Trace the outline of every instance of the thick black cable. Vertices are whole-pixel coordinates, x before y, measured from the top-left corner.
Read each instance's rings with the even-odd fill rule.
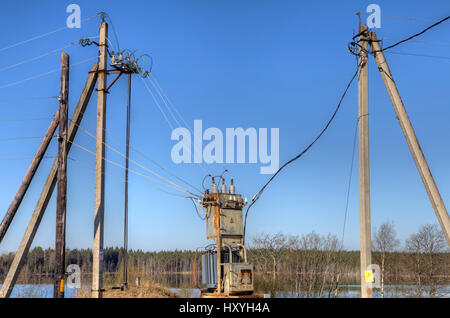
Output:
[[[252,201],[248,207],[246,211],[244,223],[244,240],[245,242],[246,227],[247,219],[249,211],[254,204],[260,197],[266,188],[275,177],[287,166],[300,158],[319,140],[328,128],[335,117],[347,92],[356,76],[358,75],[360,67],[362,66],[362,62],[358,66],[356,71],[350,81],[347,85],[345,89],[333,114],[323,129],[317,137],[300,153],[282,165],[266,183],[252,199]]]
[[[450,19],[450,16],[447,16],[447,17],[441,20],[426,28],[420,32],[413,35],[394,44],[381,49],[382,50],[374,51],[371,53],[375,53],[388,50],[410,40],[423,34],[429,30],[444,22],[449,19]]]

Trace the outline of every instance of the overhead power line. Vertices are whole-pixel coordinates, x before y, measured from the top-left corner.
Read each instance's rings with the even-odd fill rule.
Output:
[[[154,178],[149,176],[130,169],[118,163],[108,159],[104,157],[101,158],[101,159],[120,168],[127,170],[130,172],[142,177],[146,178],[150,180],[161,184],[167,187],[169,187],[178,191],[186,193],[196,197],[200,197],[197,195],[185,189],[176,187]],[[96,153],[68,139],[63,139],[65,140],[78,148],[87,152],[95,156],[96,156]]]
[[[157,87],[150,76],[149,75],[148,79],[151,84],[160,97],[160,98],[163,102],[170,115],[177,125],[177,127],[181,127],[180,123],[175,116],[171,108],[164,97],[163,96],[161,92]]]
[[[178,188],[183,189],[183,188],[170,180],[147,168],[141,164],[123,154],[119,151],[113,147],[104,142],[103,143],[106,147],[114,152],[119,155],[133,163],[141,168],[157,177],[158,177],[167,182]],[[96,136],[91,133],[73,121],[72,122],[79,128],[90,137],[95,140],[96,140]]]
[[[181,125],[174,115],[174,112],[185,125],[185,129],[186,128],[193,134],[195,134],[184,118],[167,96],[162,89],[154,75],[151,72],[148,77],[150,82],[154,88],[158,93],[165,105],[178,127],[181,127]],[[210,174],[208,170],[204,167],[202,162],[198,165],[205,173]],[[216,175],[221,173],[214,168],[215,167],[210,166],[211,169],[215,171]],[[156,104],[157,103],[156,98],[151,94]],[[169,126],[173,129],[173,125],[169,123]],[[159,103],[158,108],[163,109]],[[167,120],[167,117],[164,113],[164,115]]]
[[[186,127],[187,128],[192,132],[192,130],[185,120],[183,116],[181,114],[177,109],[170,99],[169,99],[165,93],[162,89],[153,73],[151,73],[149,77],[153,80],[156,85],[156,86],[162,94],[166,100],[167,102],[172,108],[181,120],[182,120]]]
[[[450,57],[442,56],[436,56],[432,55],[420,54],[404,52],[400,52],[388,51],[390,52],[385,52],[390,54],[405,55],[414,56],[423,57],[439,59],[445,59],[450,60]]]
[[[166,121],[170,129],[173,130],[174,128],[170,121],[169,121],[167,116],[163,110],[160,104],[155,97],[153,93],[145,81],[145,79],[143,78],[141,78],[147,90],[151,95],[155,103],[159,109],[161,113]]]
[[[120,51],[120,46],[119,41],[114,25],[110,16],[105,12],[101,12],[97,15],[99,15],[103,17],[107,17],[111,25],[116,41],[117,47],[117,51]]]
[[[10,141],[23,140],[36,139],[40,139],[44,137],[44,136],[28,136],[23,137],[14,137],[0,138],[0,141]]]
[[[173,193],[160,188],[149,184],[145,184],[139,183],[132,181],[127,181],[130,183],[139,186],[147,188],[152,188],[170,195],[183,198],[192,198],[185,195],[184,195]],[[93,167],[79,160],[72,157],[68,157],[68,159],[87,169],[95,172],[95,167]],[[103,173],[105,176],[113,178],[123,182],[125,179],[116,176],[112,174],[108,174],[104,172]]]
[[[429,41],[415,40],[411,40],[408,42],[424,44],[437,45],[442,45],[449,46],[450,44],[450,42],[443,42]],[[397,38],[383,37],[383,41],[399,41],[402,39]]]
[[[353,81],[357,76],[362,63],[362,61],[357,67],[356,71],[347,85],[342,95],[334,112],[329,120],[325,126],[319,134],[304,150],[288,161],[281,166],[264,185],[253,197],[251,202],[247,209],[245,214],[244,227],[244,240],[245,238],[247,217],[249,212],[251,208],[261,196],[265,189],[280,172],[287,166],[300,158],[319,140],[329,127],[335,117],[341,106],[342,102],[348,91]]]
[[[394,44],[381,49],[381,51],[385,51],[397,46],[401,44],[411,40],[414,38],[419,36],[423,34],[429,30],[441,24],[450,19],[450,16],[447,16],[447,17],[433,24],[421,31],[413,35],[398,42]],[[376,53],[376,51],[371,52],[374,53]]]
[[[25,60],[21,62],[14,64],[1,68],[0,67],[0,72],[8,70],[19,66],[22,65],[38,60],[55,53],[62,50],[66,49],[75,45],[77,45],[77,42],[72,42],[71,44],[66,46],[49,51],[43,54],[30,59]]]
[[[201,190],[197,187],[193,185],[179,176],[178,176],[167,169],[155,160],[141,151],[131,145],[130,146],[130,150],[131,150],[138,154],[145,159],[155,165],[163,171],[180,181],[184,183],[194,189],[200,193],[202,193],[202,190]],[[107,134],[107,136],[111,137],[123,145],[127,144],[124,140],[118,137],[109,131],[105,131],[107,130],[105,129],[102,130]],[[83,130],[85,130],[85,129],[75,122],[71,120],[76,126]],[[86,116],[87,115],[83,112],[80,113],[84,116]]]
[[[0,158],[0,161],[13,161],[30,160],[35,158],[33,157],[13,157],[11,158]],[[54,159],[57,157],[55,156],[44,156],[43,159]]]
[[[4,119],[0,120],[0,122],[16,122],[31,121],[35,121],[48,120],[53,118],[51,117],[42,117],[38,118],[29,118],[11,119]]]
[[[52,99],[56,99],[59,97],[57,96],[49,96],[45,97],[37,97],[19,98],[1,99],[0,98],[0,103],[3,102],[11,102],[22,101],[39,100]]]
[[[40,39],[45,37],[63,30],[68,29],[68,26],[64,26],[48,32],[41,34],[26,40],[21,41],[5,47],[1,48],[0,47],[0,52],[5,51],[12,48],[28,43],[35,40]],[[101,14],[97,14],[97,15],[89,17],[83,20],[80,21],[82,22],[86,22],[93,19]]]
[[[406,17],[396,16],[384,15],[383,13],[382,17],[385,18],[391,19],[406,20],[414,21],[419,22],[432,22],[436,20],[423,18],[411,17]],[[361,15],[370,15],[370,13],[360,12]],[[443,23],[450,24],[450,22],[445,22]]]
[[[358,128],[359,124],[360,117],[359,116],[356,122],[354,135],[352,152],[350,168],[347,191],[346,199],[346,203],[344,215],[343,229],[342,232],[341,245],[343,248],[347,219],[349,203],[351,188],[352,179],[355,154]]]
[[[40,78],[47,75],[60,71],[60,68],[59,68],[43,73],[33,76],[26,78],[25,79],[0,86],[0,89],[6,88],[18,85],[25,82],[39,78]],[[71,68],[75,66],[78,65],[97,59],[99,57],[94,57],[92,58],[86,59],[74,64],[72,64],[68,67]]]

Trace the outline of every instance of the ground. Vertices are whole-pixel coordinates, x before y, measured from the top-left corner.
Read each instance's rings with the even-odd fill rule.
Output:
[[[127,290],[123,291],[119,289],[111,289],[111,287],[105,287],[106,291],[102,294],[104,298],[174,298],[179,297],[177,294],[169,290],[169,289],[151,281],[147,281],[142,283],[140,287],[130,286]],[[90,291],[85,290],[80,293],[79,298],[91,298]]]

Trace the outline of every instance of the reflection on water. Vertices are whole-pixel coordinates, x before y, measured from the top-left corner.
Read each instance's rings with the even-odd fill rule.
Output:
[[[194,287],[194,280],[192,274],[176,274],[168,273],[151,276],[151,278],[158,283],[169,288],[181,297],[192,298],[198,298],[200,295],[200,290]],[[53,295],[53,284],[17,284],[14,288],[11,297],[18,298],[51,298]],[[268,294],[273,297],[282,298],[293,298],[306,297],[304,293],[295,291],[295,288],[290,288],[289,284],[278,284],[274,289],[255,282],[257,292]],[[385,297],[415,297],[417,289],[415,285],[385,285]],[[336,295],[326,292],[322,293],[322,297],[353,298],[360,297],[360,286],[357,284],[340,285]],[[438,286],[439,296],[442,297],[450,298],[450,285],[445,286]],[[79,290],[72,288],[66,288],[65,297],[68,298],[77,297]],[[89,289],[89,280],[85,279],[82,283],[83,287]],[[380,289],[374,289],[373,297],[380,297]],[[310,296],[315,297],[319,296],[318,292],[312,292]],[[145,276],[142,280],[146,280]],[[423,287],[425,291],[428,289]]]
[[[14,287],[10,297],[13,298],[53,298],[53,284],[16,284]],[[66,286],[65,293],[65,298],[74,298],[77,294],[77,290],[74,288],[67,288]],[[1,284],[0,287],[1,289]]]

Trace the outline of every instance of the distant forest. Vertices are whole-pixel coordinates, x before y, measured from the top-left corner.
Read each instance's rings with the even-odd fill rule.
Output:
[[[337,294],[341,285],[359,283],[360,259],[359,251],[348,251],[342,248],[340,239],[332,235],[323,236],[313,232],[300,236],[292,236],[281,234],[261,234],[251,239],[247,253],[249,262],[254,264],[257,277],[255,281],[256,287],[265,290],[288,289],[303,297],[331,297]],[[392,224],[386,223],[374,231],[372,242],[373,246],[372,263],[380,266],[382,282],[382,294],[384,285],[406,284],[415,286],[416,296],[439,296],[439,288],[450,284],[450,255],[447,243],[440,229],[435,225],[423,225],[418,232],[410,236],[402,248]],[[183,250],[151,252],[145,252],[141,250],[128,250],[128,272],[131,283],[135,277],[147,278],[176,273],[186,274],[192,287],[193,283],[194,261],[196,256],[197,282],[201,281],[201,251],[196,255],[195,251]],[[19,278],[19,282],[40,282],[44,279],[53,277],[54,267],[54,250],[35,247],[28,254]],[[123,268],[123,248],[104,248],[104,270],[106,282],[117,283],[120,279]],[[92,251],[88,249],[66,250],[66,264],[78,264],[83,275],[90,276],[92,265]],[[14,253],[0,254],[0,281],[3,281],[14,258]]]

